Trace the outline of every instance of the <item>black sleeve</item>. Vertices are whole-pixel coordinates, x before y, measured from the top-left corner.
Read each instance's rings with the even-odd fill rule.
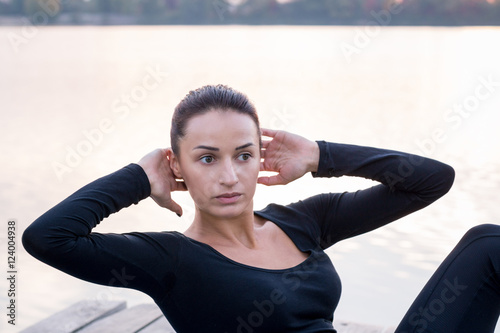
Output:
[[[452,167],[432,159],[410,154],[389,150],[367,147],[318,141],[320,152],[320,159],[317,173],[312,173],[313,177],[329,177],[352,176],[362,177],[382,183],[366,189],[353,192],[321,194],[290,205],[292,208],[303,212],[319,225],[321,247],[326,248],[343,239],[355,236],[370,231],[422,208],[430,204],[448,192],[454,180],[454,171]]]
[[[90,282],[106,285],[133,288],[152,295],[164,288],[162,278],[166,273],[154,271],[159,267],[158,260],[162,260],[167,265],[173,266],[175,260],[159,248],[153,233],[103,234],[92,232],[93,228],[108,216],[149,196],[150,188],[148,179],[142,168],[136,164],[130,164],[122,169],[88,184],[48,211],[32,223],[23,233],[22,241],[27,252],[43,262],[69,274]]]

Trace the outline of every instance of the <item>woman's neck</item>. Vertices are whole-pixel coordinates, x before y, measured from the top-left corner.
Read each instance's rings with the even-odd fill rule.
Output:
[[[228,246],[244,246],[248,248],[255,248],[257,245],[257,240],[255,228],[261,226],[262,220],[254,215],[253,210],[248,210],[238,216],[229,218],[223,218],[207,214],[197,209],[195,215],[193,222],[189,228],[183,233],[187,236],[194,239],[211,245]]]

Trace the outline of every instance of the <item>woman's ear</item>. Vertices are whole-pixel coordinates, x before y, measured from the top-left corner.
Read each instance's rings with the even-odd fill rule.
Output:
[[[180,169],[179,159],[178,158],[170,147],[167,150],[167,156],[169,160],[170,166],[170,167],[176,178],[181,179],[182,179],[182,175]]]

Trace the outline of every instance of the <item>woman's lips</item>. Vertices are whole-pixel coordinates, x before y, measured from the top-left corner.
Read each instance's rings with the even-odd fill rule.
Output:
[[[225,193],[218,196],[216,198],[218,201],[224,204],[229,204],[237,202],[241,196],[241,193],[238,193],[234,192],[232,193]]]

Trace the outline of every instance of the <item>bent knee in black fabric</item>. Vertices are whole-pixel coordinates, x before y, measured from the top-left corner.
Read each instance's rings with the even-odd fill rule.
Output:
[[[482,333],[493,332],[500,313],[500,226],[488,224],[476,226],[469,230],[435,272],[416,299],[397,328],[396,333],[434,333],[467,332]]]

